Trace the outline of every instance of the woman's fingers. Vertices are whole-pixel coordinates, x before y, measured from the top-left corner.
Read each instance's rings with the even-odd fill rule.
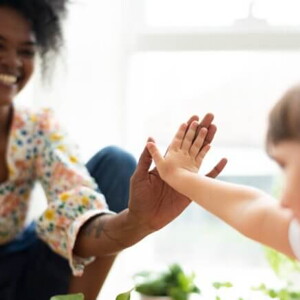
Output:
[[[227,159],[226,158],[222,158],[219,162],[210,172],[205,175],[212,178],[213,178],[217,177],[223,170],[227,163]]]
[[[201,127],[199,128],[206,127],[204,128],[209,128],[210,124],[211,125],[214,118],[214,115],[211,113],[207,113],[200,122],[199,126]]]
[[[193,121],[199,121],[199,116],[195,115],[194,115],[192,116],[191,116],[187,122],[188,127]],[[202,119],[201,123],[203,121]],[[207,119],[206,122],[207,124]]]
[[[217,128],[215,124],[210,124],[208,128],[207,127],[208,131],[208,132],[205,138],[204,145],[208,144],[212,144],[211,143],[213,140],[217,130]]]
[[[163,161],[163,157],[160,152],[155,143],[153,142],[148,142],[147,144],[147,148],[152,158],[155,163],[156,166],[158,167],[161,161]]]

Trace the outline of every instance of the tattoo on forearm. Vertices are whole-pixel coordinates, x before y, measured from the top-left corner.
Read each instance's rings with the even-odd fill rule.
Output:
[[[85,236],[89,237],[93,237],[97,239],[100,238],[102,231],[103,233],[105,222],[105,218],[104,218],[101,216],[96,216],[87,222],[82,228],[82,232]]]
[[[126,243],[126,238],[124,242],[120,235],[120,231],[118,234],[119,237],[117,238],[113,236],[111,231],[108,230],[107,226],[105,226],[107,222],[109,219],[109,217],[104,215],[97,215],[85,223],[81,229],[81,234],[86,237],[89,238],[99,239],[105,237],[110,240],[114,243],[118,245],[118,246],[115,250],[119,251],[131,246],[132,243]],[[127,236],[125,232],[124,236]]]

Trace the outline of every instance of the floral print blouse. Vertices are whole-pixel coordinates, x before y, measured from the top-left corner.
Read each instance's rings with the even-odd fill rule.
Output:
[[[97,186],[78,156],[76,147],[70,143],[66,134],[59,125],[50,109],[41,109],[35,112],[28,109],[15,107],[13,115],[6,155],[7,166],[9,171],[8,180],[0,184],[0,245],[11,241],[24,229],[26,216],[30,200],[30,195],[36,181],[40,181],[46,194],[48,204],[46,209],[37,221],[37,232],[40,238],[46,242],[55,252],[68,259],[74,275],[79,276],[83,273],[84,266],[93,260],[93,258],[81,258],[73,255],[73,249],[77,235],[81,226],[91,217],[109,211],[103,195],[96,191]]]

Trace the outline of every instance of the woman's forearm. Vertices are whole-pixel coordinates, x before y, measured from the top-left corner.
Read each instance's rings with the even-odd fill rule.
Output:
[[[130,214],[128,208],[120,213],[115,215],[100,215],[93,218],[86,223],[81,229],[78,235],[74,249],[74,253],[82,257],[97,256],[114,255],[126,248],[130,247],[152,232],[151,228],[146,228],[144,225],[136,223],[134,217]]]

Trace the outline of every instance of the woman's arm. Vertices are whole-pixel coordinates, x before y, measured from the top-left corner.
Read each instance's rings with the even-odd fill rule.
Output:
[[[115,215],[104,214],[96,216],[84,224],[79,233],[75,244],[74,253],[82,257],[97,256],[97,257],[116,254],[122,250],[133,245],[149,234],[154,231],[154,230],[138,222],[133,217],[131,218],[129,210],[125,208],[125,210]]]
[[[97,256],[113,254],[134,244],[149,234],[162,228],[176,218],[190,203],[189,199],[176,191],[162,180],[156,168],[151,170],[152,158],[146,146],[140,158],[136,169],[131,179],[129,208],[116,215],[102,215],[95,217],[86,223],[80,231],[75,246],[75,253],[82,256]],[[207,114],[199,124],[198,117],[194,116],[187,122],[187,128],[195,121],[193,128],[197,132],[201,127],[206,133],[203,145],[209,144],[213,139],[217,128],[212,124],[213,118],[213,114]],[[205,176],[210,177],[217,177],[226,165],[226,160],[222,160]],[[154,141],[149,138],[149,142]]]

